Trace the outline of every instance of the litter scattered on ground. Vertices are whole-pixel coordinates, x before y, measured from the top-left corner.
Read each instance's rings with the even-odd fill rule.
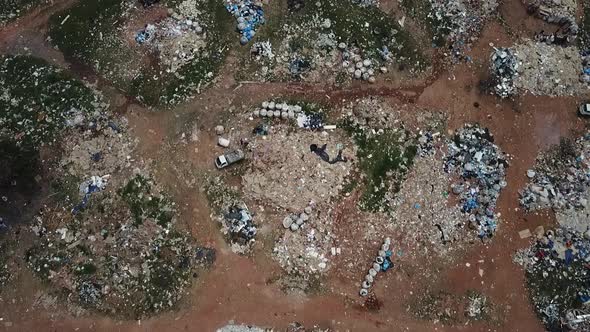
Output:
[[[445,160],[445,170],[450,173],[459,175],[461,179],[452,185],[452,192],[459,196],[462,213],[468,218],[470,229],[476,230],[479,237],[483,239],[492,237],[496,230],[499,215],[496,211],[496,203],[501,191],[507,184],[505,180],[505,173],[508,166],[507,158],[494,143],[494,138],[487,128],[482,128],[477,125],[466,125],[458,131],[448,145],[448,156]]]
[[[590,198],[587,194],[590,182],[590,132],[574,141],[566,138],[562,139],[560,144],[552,147],[538,157],[534,169],[526,173],[531,182],[520,192],[520,204],[529,210],[544,208],[551,208],[565,212],[574,209],[582,209],[586,207]]]

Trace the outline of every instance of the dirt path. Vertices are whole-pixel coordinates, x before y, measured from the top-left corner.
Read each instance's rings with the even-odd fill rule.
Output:
[[[34,289],[43,288],[30,278],[20,278],[19,285],[28,291],[8,291],[1,299],[3,322],[11,322],[11,327],[0,324],[0,330],[22,331],[212,331],[229,321],[281,328],[294,321],[345,331],[543,331],[528,301],[522,271],[512,263],[512,255],[516,249],[526,246],[529,242],[518,238],[518,230],[554,223],[553,215],[525,215],[518,208],[518,190],[526,183],[525,172],[532,165],[539,150],[558,142],[560,136],[571,136],[573,130],[580,130],[584,124],[575,116],[574,108],[579,99],[524,96],[514,101],[502,101],[492,96],[481,94],[478,87],[487,70],[487,59],[492,45],[509,45],[519,36],[528,35],[536,29],[538,22],[528,18],[519,0],[505,1],[501,9],[510,25],[509,30],[518,33],[509,35],[505,27],[491,21],[472,52],[473,63],[458,66],[451,72],[437,72],[437,76],[414,87],[392,88],[385,84],[356,86],[343,90],[303,84],[241,84],[233,80],[232,72],[239,64],[230,59],[216,85],[172,112],[152,113],[132,104],[126,113],[135,134],[140,140],[139,152],[144,158],[154,160],[157,177],[165,182],[181,207],[181,218],[197,240],[218,250],[218,258],[213,269],[199,280],[179,310],[140,322],[119,321],[102,317],[75,318],[32,306]],[[338,104],[343,101],[376,94],[400,103],[411,103],[448,112],[450,129],[457,129],[466,122],[478,122],[492,130],[500,147],[513,156],[507,176],[508,187],[503,191],[498,204],[502,219],[497,236],[488,244],[475,244],[456,265],[447,267],[436,280],[426,280],[419,275],[408,276],[398,270],[386,274],[382,282],[383,291],[392,295],[383,299],[383,309],[378,312],[368,312],[360,308],[358,298],[348,290],[336,289],[314,297],[287,295],[267,281],[278,273],[278,267],[263,254],[250,258],[237,256],[230,251],[213,222],[202,191],[181,181],[180,172],[199,174],[214,170],[210,162],[215,146],[214,134],[209,130],[218,122],[218,115],[229,108],[256,103],[274,96],[299,96]],[[420,292],[426,282],[433,288],[460,294],[475,289],[489,296],[501,312],[503,320],[498,324],[483,322],[467,326],[445,326],[415,319],[407,312],[405,299],[411,294]],[[32,54],[67,66],[62,56],[44,42],[43,27],[50,14],[72,4],[71,0],[56,1],[51,8],[35,11],[0,31],[0,53],[14,53],[27,46]],[[194,121],[199,129],[199,140],[179,145],[179,138],[187,121]],[[338,276],[332,276],[327,285],[341,285]]]

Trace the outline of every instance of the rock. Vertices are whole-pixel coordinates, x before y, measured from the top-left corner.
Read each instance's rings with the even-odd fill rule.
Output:
[[[230,144],[230,140],[222,137],[219,137],[218,140],[218,145],[224,147],[228,147]]]
[[[290,228],[293,223],[293,219],[289,216],[288,216],[284,218],[282,224],[284,228]]]
[[[216,135],[223,135],[225,131],[224,127],[222,125],[218,125],[215,127],[215,131]]]

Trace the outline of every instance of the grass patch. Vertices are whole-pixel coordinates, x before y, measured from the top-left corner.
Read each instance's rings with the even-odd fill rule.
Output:
[[[87,116],[101,106],[99,97],[89,88],[79,81],[57,68],[40,59],[27,56],[2,56],[0,60],[0,91],[4,92],[0,96],[0,138],[4,137],[15,141],[20,145],[36,147],[54,142],[61,132],[75,116]]]
[[[196,92],[200,87],[204,87],[216,75],[225,59],[228,48],[229,28],[232,19],[221,2],[216,0],[205,0],[197,2],[202,15],[199,19],[206,26],[207,36],[207,44],[202,56],[197,57],[183,66],[176,73],[168,73],[157,64],[140,63],[141,53],[147,50],[131,48],[123,39],[122,31],[134,3],[126,0],[97,0],[79,2],[71,8],[62,13],[53,16],[50,20],[50,35],[53,41],[67,57],[73,58],[91,67],[117,87],[148,105],[169,105],[179,103]],[[169,0],[161,2],[171,8],[175,8],[181,1],[177,0]],[[69,16],[68,20],[63,24],[60,23]],[[209,76],[210,71],[214,76]]]
[[[417,146],[404,130],[386,129],[380,134],[374,134],[369,130],[361,128],[350,123],[350,122],[341,124],[353,138],[358,147],[357,156],[363,180],[364,190],[359,205],[363,210],[374,212],[381,212],[389,210],[388,193],[397,193],[400,189],[401,183],[409,168],[412,164],[417,151]]]
[[[166,197],[162,195],[156,195],[152,193],[150,180],[140,175],[137,175],[127,183],[119,192],[124,201],[127,203],[135,221],[136,225],[141,225],[145,219],[150,218],[154,219],[159,225],[164,227],[171,223],[173,218],[174,214],[170,200]]]

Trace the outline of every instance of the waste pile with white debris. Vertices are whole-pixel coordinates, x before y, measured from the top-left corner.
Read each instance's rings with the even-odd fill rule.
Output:
[[[445,160],[445,171],[459,176],[460,180],[451,185],[453,194],[459,195],[461,210],[468,219],[469,228],[475,230],[480,238],[491,238],[496,230],[499,215],[496,211],[496,203],[501,191],[507,184],[505,180],[505,173],[508,166],[507,156],[502,153],[499,147],[494,144],[494,137],[487,128],[482,128],[478,125],[464,125],[448,143],[448,155]]]

